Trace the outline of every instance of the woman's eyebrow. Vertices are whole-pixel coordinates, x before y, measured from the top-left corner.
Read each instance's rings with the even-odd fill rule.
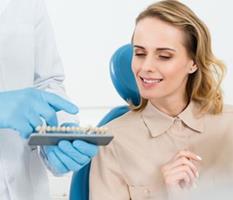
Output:
[[[160,48],[156,48],[155,51],[166,51],[164,50],[170,51],[174,51],[175,53],[176,50],[172,48],[164,47],[158,47]],[[138,45],[134,45],[134,49],[135,48],[145,49],[145,47]]]
[[[163,47],[159,48],[156,48],[156,51],[172,51],[176,52],[176,50],[171,48]]]
[[[134,48],[146,49],[142,46],[138,45],[134,45]]]

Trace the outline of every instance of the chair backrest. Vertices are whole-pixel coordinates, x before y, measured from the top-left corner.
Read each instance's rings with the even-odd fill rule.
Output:
[[[138,105],[140,101],[140,98],[138,90],[131,68],[132,53],[133,53],[131,44],[128,44],[123,46],[116,50],[112,57],[110,61],[110,73],[113,84],[115,88],[121,97],[126,101],[131,101],[134,105]],[[89,200],[89,176],[90,164],[88,164],[79,171],[73,174],[71,182],[70,193],[70,200]],[[108,112],[105,116],[99,123],[98,126],[101,126],[118,117],[129,111],[128,105],[120,106],[112,109],[109,113]]]
[[[110,71],[111,79],[115,88],[120,96],[126,101],[130,101],[135,104],[133,105],[138,105],[140,102],[140,98],[139,93],[134,76],[132,71],[131,66],[133,51],[131,44],[128,44],[123,46],[116,50],[116,51],[113,55],[110,61]]]

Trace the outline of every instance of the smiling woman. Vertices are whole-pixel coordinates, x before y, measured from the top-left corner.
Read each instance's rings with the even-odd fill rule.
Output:
[[[106,125],[115,136],[113,142],[108,146],[100,149],[100,154],[92,161],[90,180],[90,199],[110,199],[123,200],[130,199],[134,200],[149,199],[200,199],[204,192],[209,191],[206,195],[219,194],[229,199],[232,195],[232,190],[224,189],[233,187],[233,175],[232,159],[228,155],[233,152],[233,137],[231,133],[233,129],[233,107],[223,105],[223,99],[220,86],[226,66],[216,58],[212,53],[210,33],[205,25],[190,8],[178,1],[172,0],[164,0],[153,4],[140,13],[137,18],[132,40],[134,51],[132,62],[132,68],[137,84],[141,98],[141,104],[135,107],[129,112]],[[216,152],[220,144],[223,148]],[[194,189],[197,184],[199,189]]]
[[[176,107],[176,111],[174,110],[169,113],[164,109],[163,111],[173,116],[176,116],[187,103],[187,98],[185,90],[189,75],[193,73],[197,70],[197,66],[194,61],[188,53],[185,46],[184,35],[182,30],[163,21],[158,18],[152,17],[148,17],[139,21],[135,29],[133,40],[134,48],[134,54],[132,62],[132,67],[141,95],[144,99],[149,99],[155,105],[163,105],[167,108],[169,107],[163,103],[165,99],[168,104],[175,101],[180,103]]]

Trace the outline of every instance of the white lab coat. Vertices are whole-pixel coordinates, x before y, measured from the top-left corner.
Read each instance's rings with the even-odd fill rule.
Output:
[[[62,84],[64,77],[63,70],[59,56],[57,52],[52,29],[47,14],[43,0],[0,0],[0,91],[3,91],[28,87],[36,87],[42,89],[49,90],[59,94],[64,94],[64,90]],[[0,200],[49,200],[49,193],[48,178],[45,170],[45,166],[37,151],[32,151],[25,141],[19,137],[17,133],[11,130],[0,129]]]

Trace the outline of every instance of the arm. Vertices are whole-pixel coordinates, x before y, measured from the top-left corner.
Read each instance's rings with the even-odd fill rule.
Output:
[[[54,93],[59,95],[66,99],[69,99],[66,94],[63,82],[65,78],[62,62],[58,52],[55,39],[54,34],[51,23],[49,18],[44,0],[38,0],[35,11],[35,21],[34,23],[35,37],[34,41],[35,45],[35,60],[34,83],[34,87]],[[77,116],[70,115],[64,112],[60,112],[57,114],[59,125],[66,122],[79,123]]]
[[[43,0],[38,0],[37,8],[35,14],[35,21],[34,25],[35,33],[35,64],[34,85],[35,87],[41,89],[53,92],[58,94],[62,96],[66,96],[63,84],[64,78],[64,73],[62,63],[59,55],[57,49],[53,32],[52,28],[47,12],[45,4]]]
[[[91,200],[107,199],[110,200],[129,200],[130,198],[128,187],[121,169],[116,157],[116,154],[114,150],[114,144],[113,142],[106,147],[100,148],[100,152],[93,160],[91,164],[90,177],[90,194],[89,196]]]
[[[37,8],[35,14],[35,63],[34,86],[37,88],[52,92],[64,97],[67,98],[64,88],[63,84],[64,78],[64,74],[62,65],[60,57],[57,50],[52,28],[50,22],[47,12],[45,4],[43,0],[38,0]],[[78,141],[74,142],[73,144],[67,141],[61,141],[58,146],[53,146],[41,148],[41,154],[45,163],[52,172],[57,175],[65,173],[71,171],[76,171],[78,170],[89,162],[93,156],[97,153],[98,149],[95,145],[88,144],[84,142]],[[63,124],[65,122],[78,123],[77,119],[73,116],[63,112],[59,112],[58,115],[59,124]]]

